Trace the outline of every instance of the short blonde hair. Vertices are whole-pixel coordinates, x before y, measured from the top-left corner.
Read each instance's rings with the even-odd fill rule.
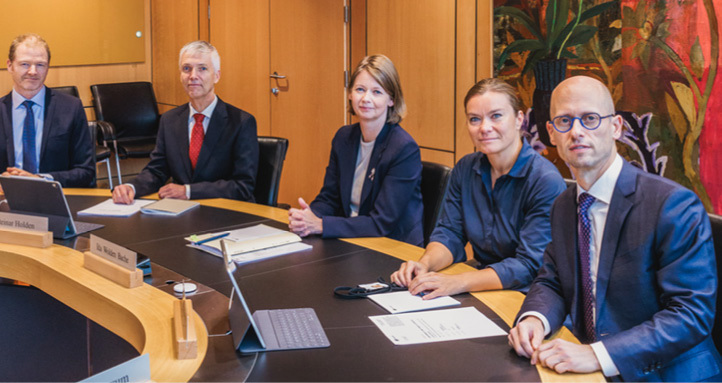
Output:
[[[45,50],[47,54],[48,58],[48,64],[50,61],[51,55],[49,47],[46,41],[42,37],[37,34],[31,33],[18,35],[12,42],[9,51],[8,57],[10,62],[14,62],[16,54],[17,47],[21,44],[25,43],[34,44],[42,46]]]
[[[353,88],[356,79],[361,72],[365,71],[380,84],[383,89],[390,97],[394,104],[389,108],[386,122],[392,124],[397,124],[406,116],[406,107],[398,74],[392,61],[384,55],[378,54],[365,57],[361,60],[353,72],[349,83],[349,87]],[[351,114],[355,115],[352,105],[349,99],[349,106]]]

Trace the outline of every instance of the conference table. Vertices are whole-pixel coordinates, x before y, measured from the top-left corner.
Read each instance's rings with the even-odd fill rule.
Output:
[[[586,381],[605,381],[601,374],[558,374],[544,367],[530,365],[529,360],[516,355],[508,346],[506,336],[501,336],[403,346],[395,346],[367,317],[388,314],[381,307],[366,299],[341,300],[332,294],[336,286],[354,286],[388,277],[405,260],[418,260],[424,249],[386,238],[364,238],[329,240],[314,236],[303,239],[312,249],[240,265],[234,274],[251,310],[306,307],[314,308],[332,345],[328,348],[271,352],[243,355],[234,349],[228,321],[228,305],[232,287],[221,258],[187,247],[184,236],[246,227],[261,224],[287,229],[287,210],[226,199],[200,200],[201,206],[175,217],[138,214],[125,218],[84,216],[76,219],[106,225],[91,233],[150,258],[153,272],[139,288],[125,289],[82,267],[82,251],[89,249],[88,234],[69,240],[58,240],[47,250],[0,243],[0,277],[26,282],[38,289],[4,283],[0,287],[0,305],[19,308],[0,314],[4,329],[0,331],[5,344],[14,344],[12,357],[0,359],[0,380],[79,380],[141,354],[149,353],[153,381]],[[175,283],[190,280],[200,288],[188,297],[195,307],[192,322],[198,335],[198,357],[186,361],[174,358],[171,321],[173,302],[181,297],[171,289]],[[456,295],[462,307],[474,307],[508,332],[524,297],[516,291],[493,291]],[[110,198],[109,191],[96,189],[65,189],[69,205],[74,213]],[[468,264],[455,264],[442,272],[459,273],[473,269]],[[552,336],[577,342],[568,330],[563,329]]]

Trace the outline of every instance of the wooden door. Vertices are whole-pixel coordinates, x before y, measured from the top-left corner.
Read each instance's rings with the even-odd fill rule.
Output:
[[[337,129],[343,125],[346,118],[346,103],[344,83],[344,72],[347,66],[345,52],[344,0],[270,0],[270,74],[275,73],[286,78],[269,78],[270,89],[278,89],[278,93],[271,96],[271,134],[289,139],[289,147],[284,166],[278,201],[296,206],[298,196],[310,203],[320,190],[328,161],[332,139]]]

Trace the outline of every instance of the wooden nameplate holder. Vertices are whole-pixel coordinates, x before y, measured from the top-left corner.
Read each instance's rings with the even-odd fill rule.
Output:
[[[84,252],[84,267],[126,288],[134,288],[143,285],[143,271],[137,268],[132,271],[109,261],[88,251]]]
[[[0,243],[3,243],[28,246],[40,248],[46,248],[52,245],[53,241],[52,232],[44,232],[6,228],[2,228],[0,231]]]
[[[191,301],[184,298],[174,302],[173,330],[176,355],[176,359],[194,359],[197,357],[198,345],[196,332],[191,319],[191,314],[193,311]]]

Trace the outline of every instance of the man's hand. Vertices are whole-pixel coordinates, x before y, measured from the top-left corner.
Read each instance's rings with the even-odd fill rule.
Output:
[[[532,356],[531,363],[534,364],[537,362],[544,366],[554,370],[558,373],[570,372],[585,373],[600,371],[601,367],[591,346],[572,343],[561,339],[555,339],[538,347]]]
[[[32,177],[36,177],[40,178],[40,176],[26,171],[22,169],[14,167],[8,167],[4,173],[1,175],[8,176],[17,176]]]
[[[428,273],[428,267],[426,264],[414,261],[407,261],[401,265],[398,271],[394,272],[391,276],[391,281],[396,284],[400,286],[408,287],[411,283],[414,278],[420,275]]]
[[[171,183],[165,185],[159,189],[158,194],[159,198],[169,198],[174,199],[187,200],[188,198],[186,195],[186,189],[185,185],[180,185]]]
[[[417,295],[425,291],[423,299],[426,300],[442,296],[454,295],[468,291],[466,283],[464,279],[465,275],[451,275],[434,272],[429,272],[421,275],[417,275],[411,282],[408,287],[410,294]]]
[[[532,316],[528,316],[519,322],[518,322],[516,326],[510,330],[508,337],[508,344],[514,349],[518,355],[532,359],[530,364],[536,364],[536,359],[531,358],[535,355],[536,350],[540,347],[544,338],[544,326],[542,322],[539,318]]]
[[[113,189],[112,196],[113,202],[117,204],[132,204],[134,199],[134,192],[133,188],[128,185],[118,185]]]
[[[315,215],[303,198],[298,199],[301,209],[291,208],[289,211],[289,230],[303,237],[313,234],[321,234],[323,231],[323,220]]]

